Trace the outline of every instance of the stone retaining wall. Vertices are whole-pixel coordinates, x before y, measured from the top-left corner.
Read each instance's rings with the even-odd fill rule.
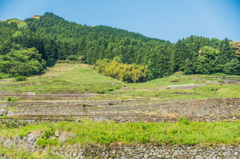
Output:
[[[93,158],[119,159],[138,158],[150,159],[161,158],[184,158],[207,159],[240,159],[240,147],[231,145],[223,145],[197,146],[199,145],[191,146],[162,146],[144,145],[124,146],[118,145],[110,147],[95,147],[97,146],[82,147],[79,145],[63,145],[62,147],[58,146],[59,147],[52,146],[51,149],[52,153],[54,153],[64,158],[74,159]],[[42,148],[36,144],[36,142],[40,136],[41,132],[34,132],[25,136],[21,139],[17,136],[13,138],[6,138],[0,137],[0,144],[10,149],[10,148],[14,147],[22,150],[31,152],[48,151],[49,147]],[[3,155],[0,158],[8,157]],[[70,137],[67,133],[67,138]],[[60,134],[60,138],[62,134]]]

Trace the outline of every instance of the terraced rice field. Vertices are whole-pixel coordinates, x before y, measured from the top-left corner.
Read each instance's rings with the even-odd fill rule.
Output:
[[[185,116],[189,121],[209,121],[238,120],[240,112],[239,106],[240,98],[240,87],[238,82],[240,77],[236,76],[193,76],[187,76],[177,73],[172,76],[154,80],[144,83],[138,83],[134,84],[126,83],[98,74],[89,65],[79,64],[57,64],[53,67],[48,69],[44,74],[32,77],[26,81],[20,82],[15,82],[11,79],[4,80],[0,85],[0,96],[1,100],[0,107],[2,114],[2,120],[30,120],[34,121],[38,120],[64,120],[79,121],[87,118],[94,121],[114,120],[116,123],[123,122],[176,122],[178,118]],[[170,82],[176,80],[179,82]]]
[[[95,158],[109,158],[109,155],[113,158],[133,158],[164,158],[215,157],[226,158],[238,156],[240,139],[239,135],[240,109],[240,76],[198,75],[187,76],[177,72],[171,76],[142,83],[124,83],[112,78],[101,75],[94,71],[89,65],[79,64],[67,64],[61,63],[49,68],[41,75],[29,77],[27,81],[16,82],[12,79],[0,80],[0,157],[31,158]],[[203,145],[208,147],[202,148]]]

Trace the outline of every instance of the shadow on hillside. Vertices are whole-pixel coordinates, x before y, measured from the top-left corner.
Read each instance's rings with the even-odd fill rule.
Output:
[[[46,68],[37,75],[42,75],[46,73],[46,71],[50,71],[48,69],[48,67],[54,67],[56,63],[51,62],[47,62],[46,64]]]
[[[47,67],[54,67],[56,63],[55,62],[47,61],[46,64]]]

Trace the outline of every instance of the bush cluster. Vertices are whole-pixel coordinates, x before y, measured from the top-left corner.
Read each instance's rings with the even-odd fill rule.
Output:
[[[17,76],[16,78],[15,76],[15,81],[26,81],[27,79],[27,77],[25,76]]]
[[[41,58],[42,55],[37,52],[39,51],[35,48],[30,48],[26,49],[20,48],[14,48],[16,49],[12,49],[8,54],[0,56],[0,72],[3,74],[9,74],[7,75],[11,77],[22,76],[26,76],[38,74],[46,67],[46,61],[42,59]],[[18,46],[13,45],[16,47]],[[21,79],[23,78],[18,78]]]
[[[123,82],[135,83],[139,82],[143,82],[147,80],[147,76],[148,70],[147,66],[143,66],[134,64],[125,64],[114,61],[115,60],[111,61],[105,59],[103,60],[98,60],[94,66],[93,67],[98,73],[117,79]]]

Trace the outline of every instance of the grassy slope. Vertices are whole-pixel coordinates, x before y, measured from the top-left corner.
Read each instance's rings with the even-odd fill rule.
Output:
[[[218,81],[216,76],[194,75],[184,76],[180,74],[175,74],[171,77],[166,77],[150,81],[143,83],[124,83],[112,78],[101,75],[94,71],[89,65],[81,64],[57,64],[53,67],[48,69],[45,74],[41,75],[37,75],[29,78],[28,81],[7,83],[0,83],[0,85],[13,84],[35,83],[32,85],[17,85],[4,87],[0,87],[0,91],[30,92],[43,93],[67,93],[90,92],[107,93],[103,96],[97,98],[100,99],[104,99],[108,98],[115,99],[139,98],[154,99],[184,99],[188,98],[197,99],[207,98],[222,97],[240,97],[240,85],[235,84],[221,85],[208,84],[202,87],[195,88],[191,89],[161,89],[171,85],[194,84],[201,84],[207,81],[211,80]],[[131,90],[123,90],[123,85],[134,89]],[[171,81],[176,79],[180,82],[172,83]],[[229,77],[240,78],[240,76],[226,76]],[[200,78],[195,80],[192,78]],[[111,84],[115,82],[115,85]]]
[[[52,68],[48,68],[46,74],[31,77],[28,81],[7,83],[8,84],[20,84],[35,83],[32,85],[27,85],[29,86],[21,85],[12,86],[4,87],[0,87],[0,91],[6,91],[25,92],[48,93],[67,93],[90,92],[106,92],[117,89],[121,88],[122,86],[115,85],[111,85],[111,83],[121,83],[114,79],[100,75],[91,69],[88,65],[70,64],[58,64]],[[4,82],[0,85],[7,85]]]

